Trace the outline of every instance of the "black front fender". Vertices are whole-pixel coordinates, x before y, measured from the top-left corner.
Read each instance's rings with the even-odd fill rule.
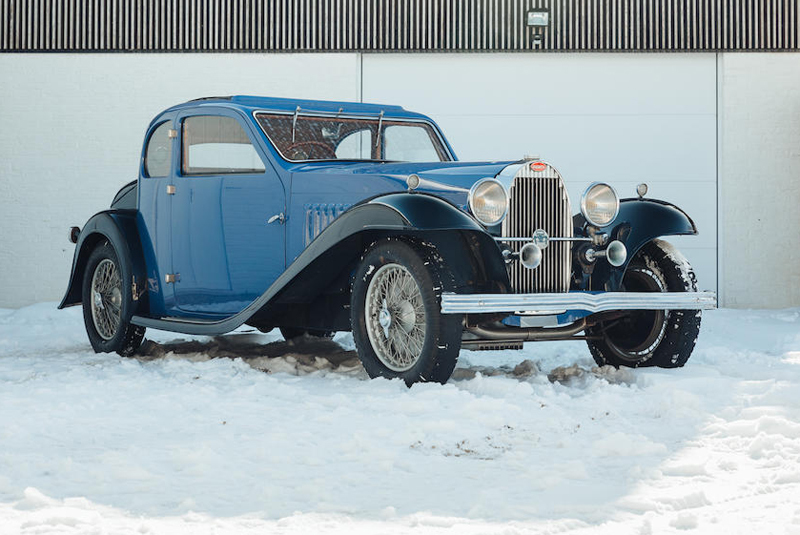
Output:
[[[146,297],[146,292],[137,291],[145,287],[146,273],[136,222],[137,210],[120,209],[101,212],[93,216],[86,224],[81,231],[76,245],[68,287],[64,297],[59,306],[60,309],[80,304],[82,300],[82,286],[87,260],[93,249],[104,241],[108,241],[113,247],[117,255],[123,280],[132,281],[134,293],[134,304],[130,313],[135,313]],[[142,292],[142,301],[138,298]],[[141,308],[147,310],[146,305]]]
[[[382,238],[400,236],[435,246],[454,276],[457,289],[465,294],[482,291],[497,292],[508,292],[508,277],[501,251],[494,240],[479,223],[459,208],[438,197],[419,193],[395,193],[378,197],[353,207],[333,221],[303,252],[287,270],[292,279],[281,299],[304,301],[323,290],[332,283],[333,276],[351,268],[370,244]]]
[[[623,276],[631,260],[645,244],[659,237],[674,235],[695,235],[699,233],[694,222],[683,210],[668,202],[650,199],[622,199],[619,212],[612,228],[609,232],[611,240],[618,240],[625,244],[628,254],[626,263],[616,269],[603,260],[598,263],[592,276],[591,289],[596,290],[616,291],[620,288]]]

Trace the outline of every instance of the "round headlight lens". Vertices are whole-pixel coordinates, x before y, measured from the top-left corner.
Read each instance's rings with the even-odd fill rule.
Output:
[[[600,227],[608,225],[616,218],[619,208],[619,200],[615,191],[611,186],[603,183],[594,183],[588,187],[581,200],[581,212],[588,222],[593,225]]]
[[[485,178],[475,183],[470,191],[468,203],[471,212],[475,218],[485,226],[492,226],[502,222],[507,213],[508,203],[508,197],[505,188],[499,181],[489,178]]]

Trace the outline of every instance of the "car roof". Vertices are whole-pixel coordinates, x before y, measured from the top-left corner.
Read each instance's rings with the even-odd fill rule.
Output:
[[[249,114],[259,110],[287,112],[295,112],[299,106],[301,112],[340,113],[350,115],[373,115],[378,116],[383,112],[385,116],[430,120],[427,116],[406,110],[402,106],[339,101],[330,101],[237,95],[234,96],[206,97],[192,100],[169,108],[166,112],[209,105],[237,108]]]

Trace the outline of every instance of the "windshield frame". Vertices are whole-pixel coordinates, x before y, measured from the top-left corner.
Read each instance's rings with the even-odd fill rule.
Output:
[[[416,118],[400,117],[382,114],[365,114],[339,113],[323,111],[304,110],[300,109],[296,111],[259,109],[252,111],[252,116],[258,127],[264,135],[275,152],[284,161],[291,164],[321,162],[358,162],[385,163],[394,160],[376,159],[338,158],[314,159],[292,159],[283,154],[271,138],[258,117],[259,114],[274,115],[283,115],[291,117],[296,114],[303,117],[317,117],[327,119],[348,119],[380,121],[382,116],[383,121],[395,123],[423,124],[428,126],[435,135],[440,147],[433,147],[446,158],[440,162],[455,162],[456,158],[437,125],[433,121],[422,118]]]

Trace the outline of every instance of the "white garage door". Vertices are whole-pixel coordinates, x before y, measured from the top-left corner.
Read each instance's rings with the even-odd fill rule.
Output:
[[[397,104],[432,116],[439,123],[461,160],[515,159],[528,154],[545,158],[562,171],[575,206],[583,189],[594,180],[612,183],[622,198],[635,196],[635,186],[642,181],[650,185],[650,196],[673,202],[688,212],[699,228],[700,236],[669,238],[683,251],[695,267],[701,288],[717,290],[717,199],[716,60],[714,54],[473,54],[401,55],[373,54],[363,56],[363,101]]]

